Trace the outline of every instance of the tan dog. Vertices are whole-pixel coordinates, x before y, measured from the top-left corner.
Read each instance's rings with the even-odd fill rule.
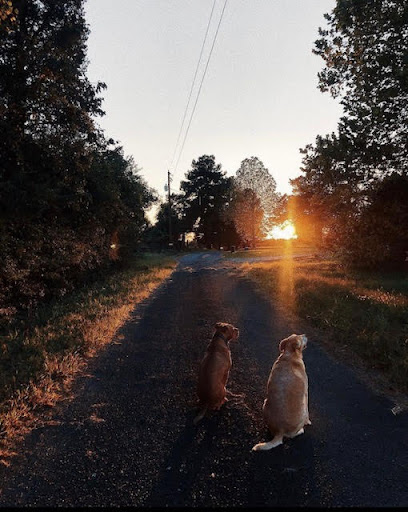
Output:
[[[212,339],[208,345],[204,356],[201,362],[199,371],[197,391],[199,399],[199,406],[201,410],[194,420],[195,425],[204,417],[208,409],[219,409],[227,399],[226,396],[227,391],[225,387],[229,376],[229,372],[232,365],[231,354],[229,346],[229,341],[237,341],[239,334],[239,329],[228,323],[219,322],[215,324],[215,332]]]
[[[263,405],[263,414],[267,425],[273,437],[272,441],[255,445],[251,450],[268,450],[278,446],[283,443],[283,437],[291,438],[304,433],[304,425],[310,425],[308,406],[308,381],[302,353],[308,343],[305,335],[292,335],[281,341],[279,345],[280,354],[274,363],[271,370],[267,384],[267,396]]]

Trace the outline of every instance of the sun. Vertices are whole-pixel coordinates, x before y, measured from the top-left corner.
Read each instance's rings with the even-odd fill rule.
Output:
[[[294,224],[289,220],[288,220],[278,226],[276,226],[270,231],[266,237],[266,239],[281,239],[288,240],[297,238],[296,230]]]

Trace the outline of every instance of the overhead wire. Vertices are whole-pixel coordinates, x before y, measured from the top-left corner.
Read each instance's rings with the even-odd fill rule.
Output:
[[[218,34],[221,23],[228,0],[225,0],[223,8],[220,17],[211,48],[206,64],[201,81],[195,102],[190,117],[186,132],[185,133],[182,145],[179,154],[174,170],[176,172],[184,147],[190,127],[195,111],[197,105],[201,90],[204,80],[213,51]]]
[[[170,165],[172,167],[176,153],[180,140],[181,135],[186,117],[188,109],[190,105],[191,98],[195,83],[200,64],[208,34],[215,6],[217,0],[214,0],[212,8],[206,30],[204,38],[198,60],[189,94],[187,103],[185,108],[184,113],[181,124],[174,150]]]

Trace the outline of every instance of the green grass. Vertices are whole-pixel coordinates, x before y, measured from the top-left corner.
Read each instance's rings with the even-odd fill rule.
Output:
[[[10,319],[2,325],[0,348],[0,439],[7,440],[24,432],[25,426],[33,419],[32,411],[40,405],[53,406],[68,387],[76,372],[85,364],[86,358],[91,357],[103,346],[111,340],[115,332],[126,319],[136,304],[148,296],[172,271],[177,263],[174,257],[154,254],[144,254],[125,270],[118,271],[50,304],[38,308],[29,318]]]
[[[366,361],[368,366],[379,370],[386,375],[394,387],[404,392],[408,392],[408,279],[406,273],[383,274],[379,273],[353,273],[334,260],[312,261],[293,260],[276,262],[251,264],[247,266],[248,276],[256,281],[259,287],[272,299],[279,302],[294,313],[327,333],[337,345],[346,347]]]

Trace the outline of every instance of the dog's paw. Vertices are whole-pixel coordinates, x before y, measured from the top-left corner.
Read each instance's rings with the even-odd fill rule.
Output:
[[[259,443],[253,446],[251,451],[260,451],[262,448],[263,443]]]

